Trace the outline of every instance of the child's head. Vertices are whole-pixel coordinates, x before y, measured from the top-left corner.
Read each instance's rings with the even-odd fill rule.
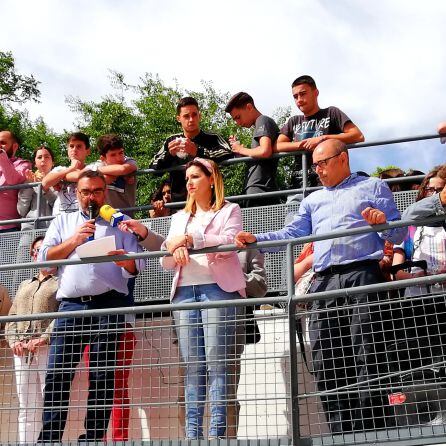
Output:
[[[87,157],[90,153],[90,142],[89,137],[85,134],[81,132],[75,132],[70,134],[67,141],[68,156],[70,160],[75,159],[84,162]]]
[[[118,135],[112,134],[108,134],[100,137],[97,142],[97,148],[99,152],[101,160],[107,164],[125,164],[125,156],[122,139]]]

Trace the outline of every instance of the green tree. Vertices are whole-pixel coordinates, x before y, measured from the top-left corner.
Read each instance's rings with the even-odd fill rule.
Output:
[[[45,145],[51,148],[56,158],[55,163],[66,162],[66,156],[65,145],[66,135],[57,133],[47,126],[42,117],[34,121],[30,120],[26,111],[18,111],[7,108],[0,105],[0,130],[7,129],[16,134],[20,141],[20,150],[18,154],[22,158],[31,160],[33,150],[40,145]]]
[[[379,176],[383,171],[391,169],[401,169],[397,166],[393,165],[389,165],[387,166],[377,166],[374,172],[371,173],[371,176],[375,177],[379,177]]]
[[[11,52],[4,52],[0,51],[0,104],[5,105],[11,103],[21,104],[29,100],[38,101],[40,94],[38,87],[39,83],[31,74],[30,76],[17,73],[15,65],[15,60]]]
[[[238,127],[223,110],[230,97],[230,93],[217,91],[211,82],[203,82],[201,91],[186,90],[178,85],[168,86],[158,76],[147,73],[140,79],[137,85],[126,84],[124,74],[112,71],[111,76],[112,93],[104,97],[99,102],[85,101],[78,97],[70,97],[66,100],[69,106],[77,115],[76,125],[95,139],[103,133],[118,133],[123,137],[127,154],[137,160],[139,169],[148,168],[153,157],[169,135],[179,132],[181,128],[176,119],[176,104],[182,96],[194,96],[200,104],[202,118],[201,125],[203,129],[220,134],[226,138],[234,134],[244,144],[249,147],[252,135],[251,130]],[[222,168],[225,185],[226,195],[241,194],[244,178],[245,164],[238,164]],[[141,175],[138,179],[138,205],[149,204],[151,195],[162,178],[152,175]],[[290,113],[290,109],[279,109],[274,117],[282,124]],[[285,169],[281,168],[279,175],[279,183],[283,188],[285,181]]]

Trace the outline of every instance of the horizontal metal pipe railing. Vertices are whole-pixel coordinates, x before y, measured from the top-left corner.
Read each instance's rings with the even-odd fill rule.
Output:
[[[308,193],[322,189],[322,185],[321,186],[313,187],[290,189],[278,191],[259,193],[247,195],[238,195],[225,197],[225,199],[231,202],[235,202],[250,199],[255,199],[260,198],[264,199]],[[47,221],[54,219],[56,216],[44,216],[46,217],[25,218],[2,220],[1,225],[12,224],[17,224],[30,222]],[[415,175],[417,176],[412,176],[388,179],[382,180],[385,182],[390,184],[415,181],[422,181],[425,177],[422,175]],[[143,205],[139,206],[129,207],[118,209],[118,210],[123,212],[144,211],[153,209],[153,205]],[[171,209],[179,209],[184,207],[186,202],[182,201],[180,202],[166,203],[164,207]]]
[[[142,305],[125,307],[64,312],[51,313],[31,314],[23,316],[4,316],[0,317],[0,323],[15,321],[22,321],[71,317],[103,316],[110,315],[157,313],[166,313],[176,310],[181,310],[186,309],[190,310],[203,308],[204,303],[198,303]],[[295,295],[291,296],[291,300],[297,303],[307,303],[319,300],[327,300],[340,297],[351,296],[359,294],[377,293],[387,291],[395,290],[412,286],[423,286],[438,283],[446,282],[446,273],[428,276],[369,285],[359,286],[352,288],[345,288],[329,291],[318,292],[302,295]],[[290,296],[279,296],[277,297],[238,299],[209,302],[205,304],[205,308],[217,308],[255,306],[262,305],[266,303],[274,304],[282,304],[290,302]],[[381,302],[371,302],[366,306],[378,306],[382,304]],[[397,299],[394,303],[398,303]]]
[[[370,147],[422,140],[435,139],[441,136],[437,134],[432,135],[421,135],[409,137],[375,141],[361,143],[348,145],[348,149],[354,149]],[[310,192],[321,188],[320,187],[308,188],[305,183],[303,188],[277,191],[253,194],[249,194],[249,199],[282,197],[297,194]],[[170,172],[184,170],[185,166],[181,165],[170,168],[156,170],[154,169],[140,169],[135,173],[138,175],[152,174],[159,175]],[[2,221],[3,225],[45,221],[50,220],[55,217],[38,217],[31,219],[14,219]],[[219,165],[226,166],[236,164],[249,162],[254,159],[250,157],[239,157],[223,161]],[[0,186],[0,190],[24,189],[36,186],[41,183],[36,182],[16,185],[4,186]],[[389,183],[397,183],[422,180],[424,176],[414,176],[410,177],[404,177],[384,180]],[[299,150],[299,151],[272,154],[272,158],[280,159],[284,157],[304,155],[306,151]],[[138,206],[120,209],[123,211],[140,211],[153,209],[153,205]],[[226,197],[228,201],[241,201],[247,198],[246,194]],[[180,208],[184,206],[185,202],[168,203],[165,207],[175,209]]]
[[[0,317],[0,323],[24,320],[55,319],[69,317],[106,316],[120,314],[163,314],[175,310],[204,308],[219,308],[231,306],[241,307],[249,305],[296,303],[309,302],[366,293],[373,293],[417,285],[424,285],[441,282],[446,282],[446,274],[437,275],[384,283],[316,293],[305,295],[296,295],[288,289],[288,295],[275,298],[249,299],[240,299],[205,303],[144,305],[144,306],[94,310],[37,314],[22,316],[10,316]],[[426,219],[413,221],[398,221],[376,226],[366,226],[359,228],[297,238],[288,240],[264,242],[250,245],[248,249],[255,248],[289,247],[309,241],[324,240],[355,235],[411,225],[423,225],[435,222],[444,221],[445,216],[436,216]],[[121,256],[100,257],[81,260],[65,260],[4,265],[0,266],[0,270],[35,268],[68,264],[95,263],[128,258],[144,258],[166,256],[166,252],[159,251],[150,253],[132,254]],[[295,396],[300,399],[325,395],[336,391],[340,394],[347,394],[354,391],[354,385],[347,385],[325,392],[296,392]],[[375,383],[379,384],[381,380],[401,375],[401,372],[396,372],[361,382],[355,393],[361,392],[361,386]],[[195,252],[217,252],[238,250],[234,245],[226,245],[210,248]],[[280,394],[274,397],[258,397],[248,399],[252,401],[275,400],[279,398],[289,398]],[[290,314],[295,315],[290,305],[288,307]],[[412,370],[424,369],[429,366],[422,366]],[[266,361],[267,356],[262,356],[262,361]],[[287,267],[291,259],[287,257]],[[442,366],[444,361],[436,362]],[[293,252],[288,248],[288,255]],[[367,306],[374,306],[374,301]],[[159,363],[152,366],[158,367]],[[154,403],[161,405],[165,403]]]
[[[429,134],[425,135],[421,135],[381,140],[359,143],[347,145],[348,149],[357,149],[402,143],[433,139],[437,139],[441,137],[439,134]],[[184,166],[176,166],[174,167],[159,170],[151,169],[140,169],[137,173],[138,175],[149,174],[158,174],[167,172],[184,170]],[[225,160],[218,164],[223,166],[248,162],[252,161],[253,157],[238,157]],[[303,150],[296,150],[298,151],[275,153],[270,158],[278,159],[291,156],[295,156],[304,154],[309,152]]]
[[[381,232],[388,229],[412,226],[422,226],[431,223],[440,222],[446,219],[445,215],[441,215],[417,220],[400,220],[394,221],[384,224],[371,226],[367,225],[362,227],[345,230],[339,230],[321,234],[304,236],[292,239],[254,243],[248,245],[246,249],[255,249],[285,247],[287,245],[297,245],[315,241],[326,240],[335,238],[346,237],[374,232]],[[43,267],[51,267],[67,265],[76,265],[88,263],[103,263],[117,260],[142,259],[170,256],[166,251],[153,251],[149,252],[135,253],[116,256],[106,256],[90,257],[82,259],[75,259],[55,260],[40,262],[17,263],[0,265],[0,271],[38,268]],[[197,250],[190,250],[194,253],[208,253],[234,251],[241,250],[233,244],[229,244]]]

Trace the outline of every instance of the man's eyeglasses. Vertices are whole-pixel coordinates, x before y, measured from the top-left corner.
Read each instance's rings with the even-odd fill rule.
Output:
[[[428,194],[432,194],[439,193],[444,189],[441,187],[426,187],[425,189],[425,193]]]
[[[104,193],[105,189],[101,188],[100,189],[88,190],[89,189],[78,190],[79,194],[83,197],[86,198],[92,195],[97,198],[101,196]]]
[[[320,160],[312,164],[311,167],[312,170],[316,171],[317,167],[321,168],[326,167],[327,164],[329,160],[334,158],[338,156],[344,152],[340,152],[323,160]]]

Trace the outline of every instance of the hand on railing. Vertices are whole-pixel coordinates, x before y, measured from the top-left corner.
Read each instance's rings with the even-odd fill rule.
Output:
[[[184,246],[180,246],[173,251],[173,257],[177,265],[182,266],[184,266],[188,264],[190,260],[189,253],[186,247]]]
[[[385,213],[377,209],[375,209],[371,207],[368,207],[362,211],[361,214],[364,219],[368,224],[372,225],[385,224],[387,220],[386,219]]]
[[[257,240],[255,236],[251,233],[250,232],[246,232],[240,231],[235,237],[234,241],[235,245],[239,248],[245,248],[247,244],[251,243],[255,243]]]

